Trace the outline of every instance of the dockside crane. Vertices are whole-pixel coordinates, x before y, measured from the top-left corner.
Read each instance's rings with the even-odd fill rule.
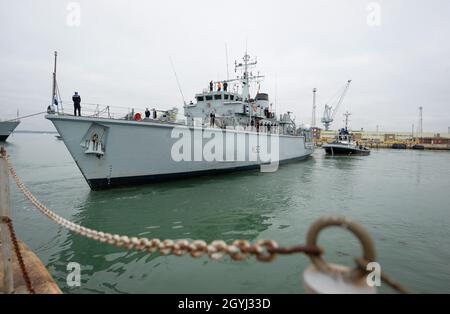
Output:
[[[322,118],[321,121],[324,124],[325,130],[329,130],[329,128],[332,122],[333,122],[339,108],[342,103],[349,88],[350,84],[353,81],[349,80],[348,80],[342,92],[334,105],[330,105],[326,104],[325,105],[324,113]]]

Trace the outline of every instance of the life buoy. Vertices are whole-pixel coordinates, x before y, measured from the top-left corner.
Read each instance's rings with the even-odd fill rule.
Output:
[[[142,119],[142,117],[140,113],[136,113],[134,117],[134,120],[137,121],[141,121]]]

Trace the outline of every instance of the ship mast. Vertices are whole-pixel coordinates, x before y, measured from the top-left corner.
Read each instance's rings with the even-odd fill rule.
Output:
[[[348,129],[349,116],[352,114],[347,111],[348,112],[344,113],[345,119],[345,128]]]
[[[250,99],[250,83],[252,80],[256,80],[262,78],[264,78],[264,76],[257,75],[253,75],[249,70],[258,63],[256,59],[252,61],[249,54],[248,55],[247,50],[243,58],[243,63],[239,63],[235,62],[235,70],[236,72],[238,68],[241,68],[243,73],[241,77],[236,79],[241,82],[242,86],[242,97],[244,101]],[[235,80],[228,80],[228,82],[235,81],[237,81]]]
[[[55,50],[54,55],[54,64],[53,79],[52,90],[51,107],[53,107],[55,103],[56,97],[56,76],[57,58],[57,53]]]

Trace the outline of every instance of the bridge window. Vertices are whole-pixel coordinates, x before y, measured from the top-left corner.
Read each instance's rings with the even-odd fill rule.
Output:
[[[230,95],[230,99],[233,100],[234,100],[234,95]]]
[[[228,94],[224,94],[224,99],[227,100],[228,100],[229,96]]]
[[[212,96],[205,96],[206,101],[208,101],[212,100]]]
[[[204,97],[203,96],[199,96],[198,98],[197,96],[197,101],[200,102],[204,101]]]
[[[222,99],[222,95],[220,94],[216,95],[214,95],[214,99],[217,100],[221,100]]]

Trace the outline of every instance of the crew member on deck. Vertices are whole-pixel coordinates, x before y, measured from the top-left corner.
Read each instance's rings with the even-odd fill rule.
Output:
[[[217,84],[217,91],[219,91],[220,92],[222,88],[222,85],[219,81]]]
[[[210,92],[214,92],[213,91],[214,84],[213,81],[210,81],[209,86]]]
[[[77,116],[77,112],[78,112],[78,116],[81,116],[81,98],[77,91],[75,92],[72,98],[74,106],[74,116]]]
[[[150,112],[148,108],[146,108],[145,113],[146,120],[147,119],[151,118],[150,117]]]
[[[228,86],[228,84],[225,80],[223,83],[223,89],[226,93]]]
[[[155,108],[152,109],[153,113],[153,119],[157,119],[157,113]]]
[[[216,113],[212,112],[210,114],[210,127],[214,127],[215,123],[215,114]]]

